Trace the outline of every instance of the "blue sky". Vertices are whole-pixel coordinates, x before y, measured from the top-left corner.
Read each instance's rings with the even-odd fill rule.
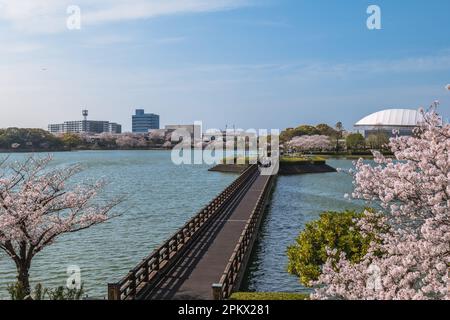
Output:
[[[449,0],[412,1],[316,0],[126,0],[0,0],[0,127],[20,126],[46,128],[47,124],[81,118],[81,107],[89,108],[91,119],[111,120],[123,124],[125,130],[130,130],[132,112],[138,107],[161,115],[161,124],[191,123],[201,119],[207,128],[224,128],[226,124],[244,128],[284,128],[306,123],[335,123],[341,120],[349,130],[352,124],[369,113],[385,108],[416,108],[429,105],[436,99],[441,101],[441,112],[447,119],[450,115],[450,92],[443,89],[450,81],[450,21],[447,16],[450,9]],[[368,30],[366,9],[372,3],[381,7],[382,30]],[[73,4],[81,8],[81,30],[66,29],[67,6]]]

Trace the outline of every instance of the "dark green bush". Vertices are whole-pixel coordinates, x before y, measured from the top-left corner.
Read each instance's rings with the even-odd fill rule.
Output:
[[[337,250],[336,259],[343,252],[351,262],[359,262],[367,252],[370,243],[376,235],[364,237],[357,228],[357,220],[362,218],[365,214],[352,211],[346,211],[341,213],[337,212],[326,212],[320,215],[319,220],[308,223],[305,228],[296,239],[296,243],[288,248],[287,252],[289,259],[288,268],[288,272],[298,276],[301,283],[306,286],[310,286],[312,281],[317,280],[321,273],[321,268],[327,259],[327,248],[333,249]]]
[[[7,290],[11,298],[11,300],[22,300],[27,296],[26,292],[19,282],[16,282],[16,283],[8,285],[7,288]]]
[[[37,284],[33,292],[28,296],[23,289],[17,281],[16,283],[8,286],[8,291],[12,300],[22,300],[26,299],[35,300],[46,300],[44,299],[53,300],[81,300],[84,292],[82,285],[80,289],[70,289],[66,287],[61,286],[54,289],[48,289],[44,288],[41,284]]]
[[[349,150],[361,150],[365,149],[365,139],[363,135],[359,133],[351,133],[353,134],[349,134],[346,138],[346,142],[347,148]]]
[[[50,300],[81,300],[84,292],[83,288],[82,286],[79,290],[77,289],[70,289],[66,287],[61,286],[57,288],[52,290],[47,290],[47,294]]]

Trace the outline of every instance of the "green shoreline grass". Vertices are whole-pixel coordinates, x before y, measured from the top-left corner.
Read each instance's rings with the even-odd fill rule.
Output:
[[[324,164],[326,163],[326,159],[322,157],[316,156],[284,156],[280,158],[280,164],[283,165],[296,165],[315,164]]]
[[[296,293],[274,292],[237,292],[232,294],[229,300],[251,301],[252,300],[266,300],[270,301],[281,300],[285,301],[292,300],[309,300],[309,294]]]

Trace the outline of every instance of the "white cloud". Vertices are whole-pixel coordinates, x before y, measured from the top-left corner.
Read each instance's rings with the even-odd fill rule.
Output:
[[[441,52],[443,53],[432,56],[416,57],[401,59],[375,61],[362,63],[353,67],[348,66],[348,70],[355,72],[367,70],[371,72],[424,72],[444,70],[450,69],[450,53],[446,52]]]
[[[64,30],[66,18],[66,0],[0,0],[0,21],[4,21],[8,23],[16,30],[29,33],[41,33],[56,32]]]
[[[229,10],[234,9],[248,4],[249,2],[245,0],[174,0],[170,1],[166,0],[155,0],[151,1],[137,0],[129,1],[103,1],[110,2],[110,6],[101,6],[94,10],[87,12],[84,16],[84,20],[89,24],[94,23],[113,22],[127,20],[141,19],[167,15],[190,13],[196,13]]]
[[[5,44],[0,47],[0,55],[1,53],[12,54],[23,54],[33,52],[41,49],[44,47],[40,44],[36,43],[26,43],[19,42],[15,43],[9,43]]]
[[[286,64],[282,64],[272,68],[275,70],[284,71],[288,74],[296,77],[301,76],[307,79],[311,77],[325,78],[326,77],[344,77],[357,75],[360,76],[370,76],[380,74],[404,74],[434,72],[439,71],[450,70],[450,53],[444,50],[438,54],[420,57],[410,57],[394,59],[366,60],[362,60],[351,62],[326,63],[314,61],[309,62]]]
[[[5,21],[11,25],[14,29],[24,32],[33,33],[54,33],[66,30],[66,20],[68,16],[66,10],[69,5],[78,5],[81,9],[82,26],[140,19],[146,19],[159,16],[181,14],[198,13],[230,10],[249,5],[251,0],[99,0],[95,1],[87,0],[0,0],[0,21]]]
[[[430,83],[428,76],[422,81],[409,81],[414,76],[406,77],[402,83],[378,81],[378,72],[382,73],[382,79],[388,79],[394,72],[390,72],[392,66],[401,65],[397,72],[413,75],[426,69],[433,70],[450,70],[450,64],[446,64],[444,56],[419,58],[335,64],[316,63],[309,67],[305,63],[281,64],[266,64],[192,65],[164,67],[159,65],[147,68],[113,65],[97,65],[79,64],[69,61],[52,61],[44,66],[49,69],[43,72],[41,63],[10,63],[0,66],[0,106],[6,106],[15,112],[3,113],[0,119],[0,127],[15,126],[45,128],[48,122],[56,122],[79,117],[81,106],[86,106],[100,117],[107,115],[107,119],[121,123],[128,129],[129,115],[134,107],[148,103],[155,112],[163,114],[166,122],[175,122],[194,117],[203,119],[211,126],[221,125],[216,112],[222,112],[227,118],[252,119],[251,115],[264,110],[270,111],[259,119],[260,126],[283,127],[294,122],[291,117],[296,116],[303,121],[326,122],[336,116],[335,108],[343,108],[345,114],[342,120],[349,126],[360,117],[382,107],[400,107],[413,108],[438,98],[444,105],[448,105],[449,94],[443,90],[443,84]],[[243,119],[242,127],[252,127],[253,123]],[[341,83],[334,78],[342,75],[348,80]],[[361,70],[368,71],[367,78],[360,80],[366,74]],[[449,117],[446,110],[443,117]],[[279,117],[281,113],[289,116]],[[417,74],[419,80],[422,73]]]
[[[107,46],[120,44],[129,43],[133,41],[133,38],[128,36],[119,35],[113,34],[109,34],[105,35],[97,36],[89,38],[83,42],[83,45],[87,47]]]

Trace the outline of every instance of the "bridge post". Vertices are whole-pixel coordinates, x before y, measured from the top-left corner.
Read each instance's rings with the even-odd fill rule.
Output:
[[[143,280],[144,282],[148,282],[149,278],[149,268],[148,263],[144,258],[144,269],[145,267],[143,274]]]
[[[109,283],[108,286],[108,300],[120,300],[120,285],[116,283]]]
[[[154,270],[157,271],[161,270],[160,269],[160,262],[161,264],[160,254],[158,253],[155,258],[155,266]]]
[[[223,295],[222,291],[223,285],[219,283],[216,283],[212,285],[213,295],[213,299],[216,300],[223,300]]]
[[[136,295],[136,278],[135,274],[131,271],[130,272],[130,277],[129,275],[130,283],[130,295],[134,300],[134,298]]]

